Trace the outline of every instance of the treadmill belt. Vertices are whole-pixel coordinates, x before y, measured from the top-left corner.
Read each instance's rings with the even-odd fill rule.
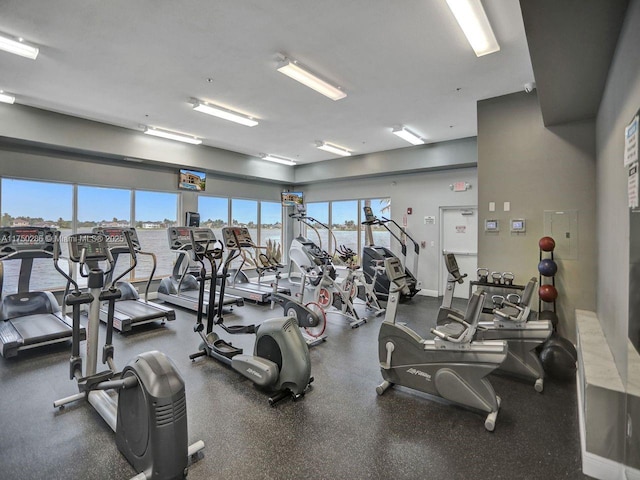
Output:
[[[67,337],[70,338],[72,329],[56,316],[51,314],[37,314],[13,319],[10,321],[23,339],[25,345],[36,344]]]
[[[122,300],[115,303],[115,311],[136,321],[141,321],[156,318],[161,318],[165,317],[166,312],[154,307],[136,300]]]

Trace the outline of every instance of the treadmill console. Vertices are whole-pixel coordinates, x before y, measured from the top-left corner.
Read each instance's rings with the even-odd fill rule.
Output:
[[[113,253],[129,253],[129,248],[124,234],[125,230],[129,232],[131,241],[136,252],[140,252],[141,248],[140,243],[135,228],[131,227],[127,228],[109,227],[96,227],[92,230],[94,234],[100,234],[104,235],[109,246]]]
[[[81,234],[73,234],[68,237],[69,253],[69,257],[72,262],[79,263],[82,259],[82,254],[84,250],[84,261],[104,261],[109,259],[109,248],[106,237],[102,234],[90,233],[83,233]]]
[[[245,248],[251,248],[255,246],[248,229],[245,227],[223,227],[222,232],[225,247],[230,249]]]
[[[191,242],[190,231],[192,227],[172,227],[167,230],[168,236],[169,245],[172,250],[184,250],[191,249]]]
[[[210,228],[189,227],[190,235],[190,241],[192,245],[192,248],[200,254],[213,251],[217,243],[214,232]]]
[[[0,230],[0,258],[12,254],[23,251],[31,251],[29,252],[41,251],[49,253],[53,253],[54,243],[54,235],[56,231],[54,228],[44,227],[2,227]],[[13,255],[14,258],[18,258],[18,255]]]

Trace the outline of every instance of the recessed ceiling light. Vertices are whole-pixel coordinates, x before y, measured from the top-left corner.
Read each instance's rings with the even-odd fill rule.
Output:
[[[296,162],[290,160],[283,157],[276,156],[274,155],[261,153],[259,155],[261,159],[281,164],[285,165],[292,166],[296,165]]]
[[[15,39],[4,35],[0,35],[0,50],[2,50],[31,59],[36,59],[39,52],[38,48],[27,44],[23,42],[23,39]]]
[[[15,103],[15,96],[12,95],[7,93],[2,90],[0,90],[0,102],[11,104]]]
[[[400,125],[400,126],[393,127],[392,132],[394,134],[406,141],[414,145],[420,145],[425,143],[423,139],[405,127]]]
[[[315,146],[319,149],[332,153],[342,156],[350,156],[353,154],[349,150],[323,141],[317,141]]]
[[[193,103],[193,110],[220,118],[250,127],[258,125],[259,122],[250,117],[226,108],[206,102],[195,99],[193,99],[191,103]]]
[[[277,67],[278,71],[335,101],[346,97],[347,95],[344,91],[325,80],[305,66],[294,60],[284,57]]]
[[[449,7],[475,53],[478,57],[499,51],[500,48],[480,0],[446,0]]]
[[[150,135],[163,138],[183,142],[198,145],[202,143],[202,140],[196,137],[178,133],[152,127],[146,127],[143,133]]]

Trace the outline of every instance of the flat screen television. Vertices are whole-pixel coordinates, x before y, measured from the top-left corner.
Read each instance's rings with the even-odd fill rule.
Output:
[[[206,173],[187,169],[180,169],[179,176],[178,188],[181,189],[195,191],[205,191],[206,177]]]
[[[303,205],[303,192],[282,192],[281,197],[282,205],[286,207],[299,205]]]

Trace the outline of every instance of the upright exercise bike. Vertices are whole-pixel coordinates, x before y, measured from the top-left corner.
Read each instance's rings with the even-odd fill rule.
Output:
[[[187,424],[187,411],[184,381],[170,359],[159,351],[152,351],[137,355],[121,372],[117,372],[113,361],[114,351],[112,343],[115,302],[122,294],[115,284],[136,266],[136,257],[129,233],[124,231],[133,261],[131,267],[110,283],[107,289],[104,284],[105,276],[112,272],[115,264],[103,234],[76,234],[69,237],[69,260],[79,265],[80,275],[88,279],[89,292],[82,292],[77,282],[58,265],[60,255],[59,232],[55,232],[54,251],[54,266],[67,280],[67,291],[73,286],[72,291],[65,295],[65,304],[72,306],[72,355],[70,361],[70,378],[77,381],[79,393],[54,402],[54,407],[62,408],[73,401],[85,399],[93,406],[115,432],[117,447],[138,473],[134,480],[171,480],[184,478],[187,474],[188,460],[204,447],[202,440],[188,447]],[[102,361],[108,369],[97,373],[97,361],[101,302],[108,302],[106,341],[102,353]],[[83,374],[83,361],[80,355],[80,307],[86,304],[90,310],[87,331],[86,370]],[[106,271],[100,268],[99,263],[107,261],[109,266]],[[118,393],[115,397],[106,393],[107,389]]]
[[[483,425],[489,432],[494,430],[500,404],[500,400],[486,377],[500,365],[506,357],[508,347],[505,341],[471,341],[476,328],[485,294],[478,290],[471,296],[464,319],[452,319],[464,327],[461,332],[453,333],[442,325],[430,330],[437,337],[433,340],[424,339],[404,324],[396,323],[396,314],[400,296],[408,293],[407,275],[398,257],[385,258],[386,273],[391,283],[385,319],[381,325],[378,339],[379,361],[384,382],[375,389],[380,396],[390,387],[396,384],[442,398],[452,403],[488,414]]]
[[[194,256],[201,266],[197,320],[194,330],[202,339],[199,351],[189,356],[192,361],[201,356],[208,356],[230,366],[262,388],[275,392],[268,400],[271,406],[288,397],[297,400],[304,396],[308,387],[313,381],[309,351],[295,318],[291,317],[284,317],[265,320],[261,325],[235,326],[224,325],[221,303],[215,310],[213,303],[213,295],[209,296],[206,331],[203,323],[205,282],[210,281],[211,289],[215,287],[218,269],[223,257],[223,244],[215,239],[212,230],[192,227],[190,233]],[[230,334],[255,334],[256,338],[253,355],[243,354],[243,350],[232,345],[219,337],[213,330],[214,323]],[[224,261],[220,284],[220,296],[224,294],[229,265],[235,257],[233,250]],[[209,262],[210,273],[206,270],[205,259]]]

